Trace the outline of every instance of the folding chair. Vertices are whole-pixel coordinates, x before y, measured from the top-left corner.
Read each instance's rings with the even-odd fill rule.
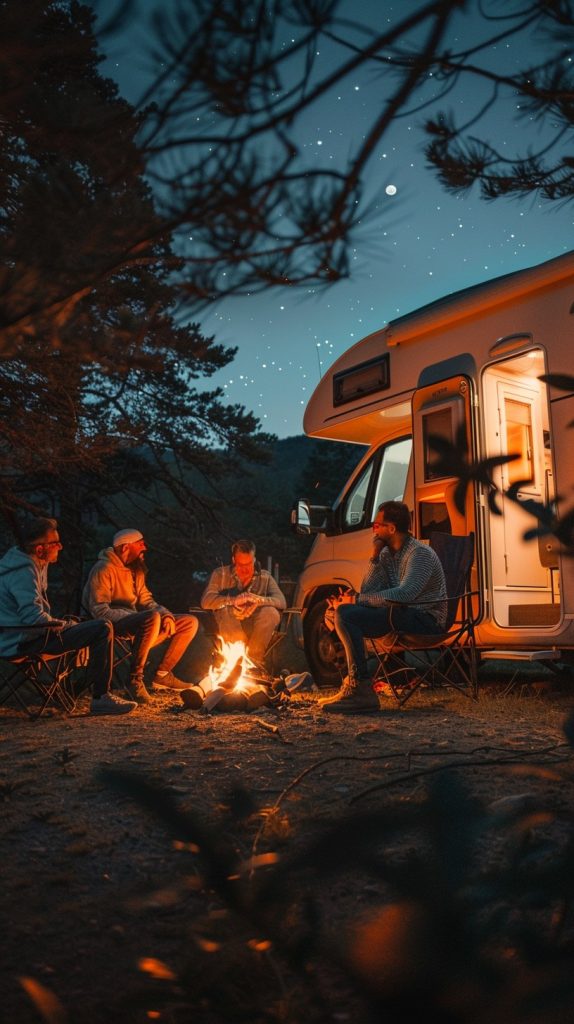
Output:
[[[72,680],[72,675],[76,668],[78,652],[67,652],[62,654],[22,654],[0,659],[0,704],[7,705],[14,702],[32,719],[41,717],[50,705],[68,714],[74,710],[77,701]],[[0,630],[16,630],[23,633],[26,629],[34,629],[37,633],[38,627],[8,627],[0,626]],[[31,699],[34,695],[39,697],[39,704],[33,704]],[[58,628],[49,626],[44,629]]]
[[[436,635],[408,634],[397,631],[388,634],[384,637],[365,641],[368,651],[374,653],[378,663],[373,683],[382,682],[387,684],[400,705],[405,704],[422,685],[452,687],[471,699],[478,700],[478,665],[474,634],[473,597],[479,592],[470,590],[470,579],[474,556],[474,534],[455,536],[444,533],[431,533],[429,545],[436,551],[444,570],[447,594],[447,617],[444,632]],[[405,660],[405,654],[409,656],[410,664]]]

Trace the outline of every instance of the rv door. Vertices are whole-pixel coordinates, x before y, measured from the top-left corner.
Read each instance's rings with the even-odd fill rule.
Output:
[[[474,490],[471,483],[464,495],[459,485],[461,464],[475,458],[473,425],[471,420],[473,384],[468,377],[461,375],[417,389],[413,397],[414,489],[415,497],[415,533],[420,539],[428,540],[432,532],[444,532],[456,535],[465,535],[472,531],[476,532]]]

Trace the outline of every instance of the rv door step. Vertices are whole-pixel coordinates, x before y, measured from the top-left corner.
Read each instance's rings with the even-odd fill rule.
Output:
[[[532,650],[490,650],[480,651],[481,660],[505,660],[535,662],[551,661],[560,660],[561,654],[559,650],[555,649],[530,651]]]

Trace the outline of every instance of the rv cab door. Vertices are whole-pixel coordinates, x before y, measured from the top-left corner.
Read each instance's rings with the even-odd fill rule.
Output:
[[[419,389],[413,395],[413,437],[414,459],[415,533],[420,539],[428,540],[432,532],[445,532],[455,535],[465,535],[472,531],[476,533],[474,488],[471,482],[465,494],[460,487],[460,471],[464,464],[475,459],[473,439],[474,435],[471,417],[472,407],[473,383],[467,376],[460,375]]]

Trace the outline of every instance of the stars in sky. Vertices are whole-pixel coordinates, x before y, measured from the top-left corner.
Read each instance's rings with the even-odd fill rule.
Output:
[[[234,362],[211,380],[223,389],[229,402],[254,411],[265,429],[284,436],[301,433],[304,407],[321,375],[346,349],[390,320],[447,294],[497,276],[530,266],[572,249],[573,215],[567,208],[531,201],[481,201],[476,189],[456,197],[445,192],[425,164],[423,124],[430,112],[413,108],[395,121],[371,162],[365,184],[365,205],[372,211],[356,235],[350,255],[352,278],[329,289],[277,290],[254,296],[226,300],[201,316],[202,328],[220,343],[239,347]],[[376,77],[370,69],[339,84],[335,93],[301,118],[297,135],[304,161],[344,167],[353,146],[363,139],[385,100],[385,79]],[[476,134],[512,156],[526,130],[532,130],[532,146],[544,139],[544,130],[531,120],[531,129],[521,120],[519,132],[512,120],[512,99],[504,98],[476,128]],[[503,40],[487,54],[490,65],[512,72],[525,65],[524,41]],[[459,122],[469,120],[476,114],[477,83],[468,83],[441,102],[441,107],[453,109]],[[391,22],[399,8],[386,0],[363,0],[360,13],[363,19],[371,7],[380,26],[382,5]],[[459,16],[452,39],[453,52],[474,36],[472,20]],[[106,71],[121,81],[126,69],[110,59]],[[329,67],[330,54],[322,45],[319,56],[323,71]],[[434,78],[427,83],[427,96],[440,87]],[[541,57],[533,50],[533,64]]]

